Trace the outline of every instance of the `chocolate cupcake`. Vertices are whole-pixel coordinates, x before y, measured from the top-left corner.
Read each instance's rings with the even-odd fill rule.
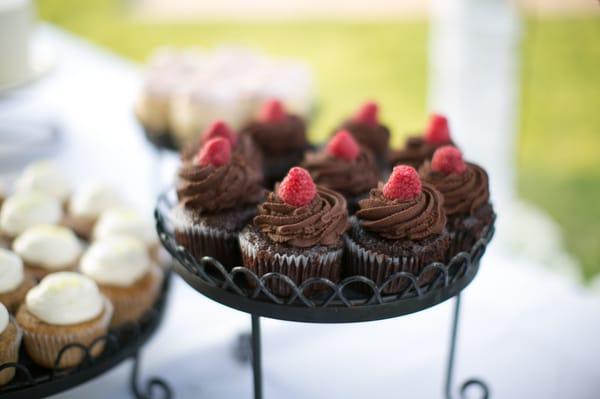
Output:
[[[215,138],[206,142],[197,155],[190,161],[184,162],[178,173],[179,179],[177,189],[179,204],[173,211],[176,240],[198,259],[207,256],[214,257],[226,267],[230,268],[241,264],[238,236],[239,232],[256,214],[256,206],[264,197],[265,192],[261,185],[262,176],[241,157],[232,155],[230,142],[223,138]]]
[[[343,249],[342,235],[348,229],[348,219],[345,200],[341,194],[324,187],[315,185],[307,171],[299,167],[293,167],[285,178],[259,207],[258,215],[254,219],[253,224],[247,226],[240,235],[240,244],[244,265],[259,276],[274,272],[280,273],[288,277],[298,286],[310,278],[321,277],[337,282],[340,278]],[[267,280],[267,286],[275,295],[288,296],[292,293],[287,283],[277,277]],[[313,290],[308,290],[305,295],[321,287],[312,286]]]
[[[461,251],[468,251],[482,235],[484,229],[492,223],[494,216],[493,208],[489,200],[489,187],[487,174],[480,166],[463,161],[462,154],[459,150],[451,146],[444,146],[436,150],[431,161],[426,161],[419,171],[422,179],[436,187],[444,197],[444,207],[448,220],[447,227],[451,237],[451,245],[448,252],[448,259]]]
[[[349,213],[353,214],[358,207],[358,201],[368,195],[370,189],[376,186],[380,176],[379,170],[375,164],[371,151],[361,147],[347,130],[341,130],[332,138],[324,148],[318,151],[306,153],[302,166],[308,170],[316,184],[336,191],[345,196]]]
[[[427,265],[436,261],[443,261],[450,242],[450,237],[445,227],[446,219],[443,207],[443,197],[434,187],[426,183],[422,184],[415,169],[409,166],[396,166],[386,184],[380,183],[379,187],[371,191],[370,196],[359,203],[360,208],[352,220],[352,225],[346,240],[348,275],[362,275],[372,279],[379,287],[390,276],[398,272],[408,272],[417,277]],[[396,293],[406,288],[409,281],[400,277],[383,288],[383,293]],[[418,284],[426,284],[436,277],[438,273],[432,272],[421,276]]]
[[[15,363],[18,361],[19,349],[23,333],[13,318],[11,318],[5,306],[0,302],[0,365],[8,363]],[[15,368],[9,368],[0,372],[0,386],[4,385],[12,380],[15,374]]]
[[[306,123],[298,116],[286,113],[283,104],[277,100],[272,100],[264,104],[258,118],[243,129],[239,135],[251,137],[263,153],[263,167],[265,183],[269,188],[277,181],[281,180],[292,166],[299,164],[302,160],[304,152],[309,146],[306,135]]]
[[[404,148],[390,151],[389,162],[391,167],[402,164],[409,165],[417,169],[422,165],[425,160],[430,160],[436,149],[444,145],[452,144],[448,122],[446,117],[434,113],[430,117],[429,124],[425,132],[421,135],[407,137]]]
[[[390,131],[386,126],[380,123],[378,119],[379,108],[376,102],[367,102],[356,112],[354,116],[345,121],[336,131],[343,129],[350,131],[359,143],[369,149],[373,154],[378,165],[382,171],[387,170],[387,162],[389,149]]]
[[[181,156],[182,161],[192,161],[194,157],[200,149],[208,140],[219,137],[225,138],[230,142],[234,156],[238,156],[246,160],[249,165],[256,168],[262,175],[262,167],[263,163],[261,150],[257,146],[251,136],[247,135],[238,135],[227,123],[222,120],[216,120],[205,130],[195,144],[186,146],[182,151]]]

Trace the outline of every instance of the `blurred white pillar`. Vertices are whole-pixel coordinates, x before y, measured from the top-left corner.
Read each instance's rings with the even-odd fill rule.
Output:
[[[514,167],[518,101],[520,24],[516,12],[508,0],[431,0],[432,12],[430,32],[429,83],[429,109],[448,114],[454,139],[463,150],[467,158],[486,167],[490,175],[493,199],[497,207],[505,207],[515,198],[515,178]]]

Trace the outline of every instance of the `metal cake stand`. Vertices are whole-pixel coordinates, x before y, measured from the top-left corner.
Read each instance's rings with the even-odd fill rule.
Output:
[[[278,273],[269,273],[259,277],[249,269],[239,266],[228,269],[215,259],[210,257],[196,259],[182,246],[176,242],[170,212],[177,202],[173,190],[160,195],[155,213],[158,234],[163,245],[176,260],[174,269],[189,285],[202,294],[215,301],[251,315],[251,355],[254,380],[254,399],[263,399],[262,383],[260,318],[264,317],[288,321],[318,323],[343,323],[371,321],[397,317],[421,311],[454,297],[454,304],[450,335],[450,344],[445,374],[444,398],[453,399],[453,379],[461,299],[460,293],[475,277],[479,269],[480,261],[494,233],[494,222],[487,228],[478,242],[467,252],[458,253],[446,264],[438,262],[430,264],[417,276],[404,272],[399,272],[391,276],[379,286],[369,278],[362,276],[350,276],[337,283],[324,278],[312,278],[298,286],[286,276]],[[472,378],[462,383],[458,393],[463,398],[470,387],[478,387],[482,398],[489,398],[489,389],[485,382]],[[281,280],[291,289],[291,296],[283,298],[275,295],[269,288],[271,280]],[[385,287],[402,279],[407,287],[397,294],[384,294]],[[425,273],[435,273],[436,277],[424,284]],[[313,291],[310,287],[317,284],[322,288],[314,294],[304,294]]]

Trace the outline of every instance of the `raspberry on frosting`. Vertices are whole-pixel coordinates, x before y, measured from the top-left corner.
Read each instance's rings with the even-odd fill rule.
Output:
[[[203,132],[202,137],[202,142],[204,143],[211,139],[219,137],[226,138],[234,148],[237,143],[237,135],[229,126],[225,121],[221,120],[216,120],[210,124],[208,128]]]
[[[421,194],[422,186],[420,178],[417,172],[413,167],[406,165],[397,165],[393,170],[382,190],[385,197],[390,200],[399,200],[403,201],[415,199]]]
[[[431,163],[431,171],[447,174],[455,173],[460,174],[464,173],[466,169],[466,165],[463,159],[461,151],[455,147],[450,145],[439,147],[434,153]]]
[[[326,147],[327,153],[337,158],[345,160],[350,162],[355,160],[358,156],[360,152],[360,147],[350,132],[346,130],[340,130],[331,138]]]
[[[216,167],[228,164],[231,158],[231,142],[227,139],[222,137],[218,137],[209,140],[204,144],[194,159],[194,163],[200,166],[207,166],[211,165]]]
[[[378,104],[372,101],[370,101],[363,104],[359,110],[355,113],[352,119],[356,123],[360,123],[372,126],[378,125],[378,113],[379,109]]]
[[[431,144],[446,144],[451,142],[449,126],[448,121],[446,117],[442,115],[433,113],[430,117],[429,124],[426,130],[424,135],[425,141]]]
[[[316,186],[312,178],[307,170],[300,167],[292,167],[286,176],[280,184],[278,188],[277,195],[287,204],[296,207],[301,207],[307,205],[312,201],[316,194]]]
[[[276,99],[272,99],[263,104],[259,116],[259,120],[263,122],[280,122],[284,120],[286,116],[285,108],[281,101]]]

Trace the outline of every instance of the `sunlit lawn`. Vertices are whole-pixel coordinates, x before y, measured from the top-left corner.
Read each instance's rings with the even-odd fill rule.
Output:
[[[134,19],[120,3],[113,0],[74,1],[41,0],[39,6],[41,16],[133,60],[144,61],[155,47],[166,44],[212,46],[225,42],[253,46],[275,55],[304,58],[314,67],[318,79],[320,111],[310,134],[317,140],[358,102],[368,97],[376,97],[384,106],[384,118],[396,132],[395,143],[399,143],[404,134],[419,129],[425,118],[427,23],[421,22],[352,23],[346,22],[246,23],[203,22],[178,24],[165,23],[152,24]],[[521,127],[518,151],[520,194],[548,211],[562,226],[569,248],[582,262],[584,273],[589,277],[600,270],[600,18],[578,18],[574,19],[526,21],[523,47]]]

